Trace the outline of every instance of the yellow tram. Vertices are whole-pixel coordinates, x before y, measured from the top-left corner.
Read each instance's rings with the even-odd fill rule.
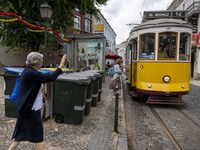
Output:
[[[184,21],[177,19],[156,19],[141,24],[133,28],[130,33],[127,43],[126,50],[126,72],[127,76],[131,89],[131,94],[136,97],[142,95],[147,95],[148,97],[147,103],[176,104],[183,104],[181,96],[189,93],[190,76],[191,44],[192,26],[188,23]]]

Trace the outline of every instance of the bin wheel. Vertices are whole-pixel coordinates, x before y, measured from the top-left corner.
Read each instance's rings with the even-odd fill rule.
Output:
[[[55,122],[60,123],[64,123],[64,117],[62,115],[58,114],[56,114],[55,117]]]

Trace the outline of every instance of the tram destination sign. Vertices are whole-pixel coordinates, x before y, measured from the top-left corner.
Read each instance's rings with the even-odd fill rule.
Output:
[[[149,20],[157,19],[166,18],[171,18],[185,20],[186,22],[187,18],[187,13],[189,12],[185,11],[181,10],[183,11],[144,11],[143,20],[143,22],[145,22]]]

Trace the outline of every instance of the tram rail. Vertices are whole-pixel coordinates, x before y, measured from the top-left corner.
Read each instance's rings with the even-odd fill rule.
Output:
[[[188,119],[192,122],[197,126],[200,128],[200,122],[199,124],[196,120],[189,116],[190,115],[179,107],[181,106],[175,106],[176,109],[180,112]]]
[[[149,105],[150,108],[153,114],[158,121],[160,125],[167,135],[173,144],[174,146],[177,150],[181,150],[184,149],[184,144],[182,140],[181,142],[181,139],[176,137],[177,133],[183,136],[185,134],[182,134],[178,127],[176,133],[175,131],[171,131],[175,124],[172,126],[171,124],[171,128],[169,124],[167,126],[167,122],[164,121],[165,119],[162,113],[162,116],[160,113],[164,111],[162,110],[156,110],[156,105]],[[174,111],[176,117],[179,116],[183,118],[181,119],[186,121],[184,121],[186,124],[182,126],[184,127],[187,126],[193,126],[198,131],[200,131],[200,126],[199,122],[198,122],[188,113],[183,110],[182,110],[180,106],[175,106],[171,108],[174,108],[175,112]]]
[[[164,122],[160,116],[156,111],[153,106],[150,106],[150,108],[152,112],[160,124],[163,129],[166,133],[174,145],[177,150],[182,150],[181,146],[178,142],[175,137]]]

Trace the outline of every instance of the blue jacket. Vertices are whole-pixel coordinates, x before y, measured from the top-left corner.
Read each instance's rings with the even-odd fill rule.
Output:
[[[41,83],[45,83],[53,81],[55,81],[60,74],[62,74],[62,70],[59,68],[56,69],[53,73],[49,74],[45,74],[40,72],[36,70],[32,67],[29,66],[25,68],[21,75],[20,80],[20,86],[18,95],[17,100],[17,112],[23,115],[25,115],[27,116],[31,111],[33,105],[38,93],[41,86]]]

